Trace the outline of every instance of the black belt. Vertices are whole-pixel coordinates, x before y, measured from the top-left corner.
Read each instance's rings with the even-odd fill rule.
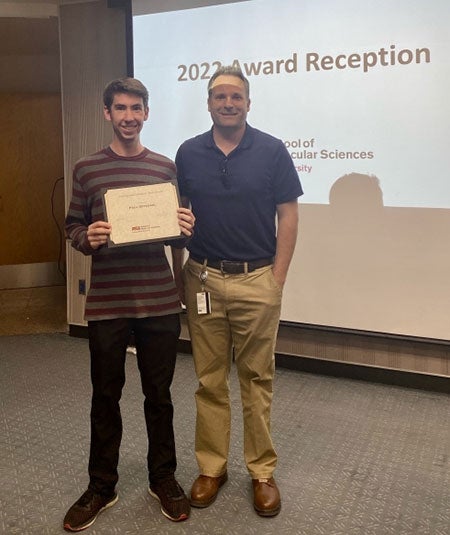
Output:
[[[217,269],[226,274],[241,274],[251,272],[255,270],[273,264],[273,257],[246,262],[244,261],[216,260],[207,260],[196,257],[191,254],[190,258],[196,262],[203,265],[206,263],[206,266]]]

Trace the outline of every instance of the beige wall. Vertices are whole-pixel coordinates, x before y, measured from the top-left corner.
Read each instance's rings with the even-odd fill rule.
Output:
[[[104,120],[102,110],[102,91],[107,82],[115,78],[126,75],[126,58],[124,13],[120,10],[107,8],[107,0],[100,0],[60,6],[60,15],[62,91],[64,134],[64,161],[66,180],[66,207],[70,201],[72,182],[72,167],[79,158],[94,152],[109,143],[111,138],[110,124]],[[79,293],[79,280],[85,280],[89,285],[90,259],[75,251],[67,242],[67,281],[68,321],[70,325],[85,325],[83,317],[85,297]]]

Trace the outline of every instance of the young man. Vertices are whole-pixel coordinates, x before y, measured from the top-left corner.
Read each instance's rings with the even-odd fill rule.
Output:
[[[122,424],[119,401],[125,380],[125,361],[127,346],[133,334],[144,397],[144,409],[148,438],[148,453],[149,493],[160,501],[162,513],[173,521],[186,520],[190,512],[189,502],[175,478],[176,458],[173,424],[173,411],[170,388],[173,377],[180,326],[179,317],[180,303],[162,241],[114,247],[107,246],[111,225],[106,222],[102,199],[104,189],[160,183],[176,179],[176,167],[169,159],[146,148],[140,143],[140,133],[149,114],[147,90],[140,81],[132,78],[113,80],[104,90],[104,117],[112,123],[113,135],[111,145],[77,162],[73,175],[73,193],[66,220],[66,232],[74,248],[92,257],[91,282],[86,302],[85,315],[87,319],[91,360],[92,401],[91,410],[91,436],[88,489],[69,509],[63,523],[65,530],[80,531],[91,525],[101,511],[115,504],[118,498],[115,488],[118,478],[117,470],[122,432]],[[191,235],[194,222],[193,212],[184,208],[178,208],[179,229],[186,237]],[[175,247],[183,247],[186,239],[180,238],[168,243]]]
[[[221,486],[226,482],[230,432],[229,374],[233,349],[240,384],[244,423],[244,454],[247,467],[252,479],[255,511],[262,516],[275,516],[281,508],[280,495],[273,476],[277,460],[270,433],[270,417],[274,371],[274,350],[280,313],[282,291],[296,242],[298,219],[298,197],[303,193],[298,176],[288,152],[281,141],[248,125],[246,119],[250,108],[249,83],[240,70],[233,67],[221,67],[211,78],[208,85],[208,107],[213,123],[212,130],[182,143],[176,158],[181,195],[189,200],[196,217],[195,233],[188,245],[190,256],[184,268],[184,289],[179,260],[175,266],[175,277],[186,302],[195,366],[200,385],[196,393],[197,416],[195,449],[200,473],[191,489],[191,506],[206,507],[214,501]]]

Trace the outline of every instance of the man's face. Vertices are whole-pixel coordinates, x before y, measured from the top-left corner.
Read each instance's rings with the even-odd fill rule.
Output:
[[[250,99],[247,97],[244,82],[239,78],[235,76],[225,75],[221,75],[214,81],[208,101],[208,110],[215,126],[223,128],[239,129],[245,125],[247,114],[250,108]]]
[[[117,93],[114,96],[110,111],[105,106],[104,111],[105,118],[111,122],[116,138],[122,142],[128,144],[133,142],[139,140],[139,135],[143,127],[143,123],[147,120],[149,111],[148,108],[144,108],[143,99],[139,96],[127,93]]]

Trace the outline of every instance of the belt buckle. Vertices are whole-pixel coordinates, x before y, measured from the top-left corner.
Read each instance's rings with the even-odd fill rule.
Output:
[[[221,260],[220,263],[220,270],[222,274],[222,275],[227,274],[227,272],[224,268],[224,263],[225,265],[227,261],[223,260]]]
[[[220,262],[220,269],[222,274],[243,274],[245,269],[244,266],[245,263],[236,261],[222,260]]]

